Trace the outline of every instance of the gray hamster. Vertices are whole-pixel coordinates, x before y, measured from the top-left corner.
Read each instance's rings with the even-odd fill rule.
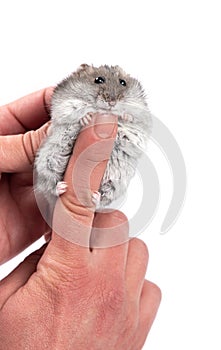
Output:
[[[98,67],[90,66],[83,63],[78,70],[58,84],[53,93],[51,104],[51,123],[48,137],[39,150],[35,160],[36,182],[35,191],[42,193],[49,201],[55,199],[66,190],[66,184],[62,181],[65,170],[74,146],[75,141],[82,127],[90,122],[90,113],[98,112],[114,114],[118,116],[118,130],[112,153],[107,165],[98,193],[92,194],[92,201],[96,201],[97,207],[102,207],[107,205],[125,193],[131,179],[135,173],[137,161],[145,147],[151,128],[151,115],[146,100],[144,91],[139,81],[127,74],[118,66],[109,66],[105,65]]]

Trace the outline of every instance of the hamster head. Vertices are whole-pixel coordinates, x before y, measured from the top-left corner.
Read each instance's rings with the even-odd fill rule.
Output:
[[[146,107],[145,93],[139,81],[127,74],[118,66],[109,66],[105,65],[98,67],[91,66],[84,64],[79,67],[77,71],[73,73],[59,84],[55,90],[55,99],[59,102],[58,100],[67,99],[70,105],[73,98],[73,103],[80,100],[84,106],[90,106],[98,110],[113,111],[123,107],[123,105],[140,106]],[[79,106],[80,108],[80,101]]]

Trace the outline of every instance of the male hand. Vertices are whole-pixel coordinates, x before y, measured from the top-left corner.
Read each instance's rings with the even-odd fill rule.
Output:
[[[51,240],[47,245],[31,255],[13,272],[0,283],[0,349],[67,349],[79,350],[88,348],[92,350],[103,349],[111,350],[115,348],[123,350],[134,350],[141,349],[154,319],[160,302],[160,292],[158,287],[144,279],[148,260],[148,254],[147,249],[143,242],[138,239],[128,240],[128,223],[126,217],[119,211],[95,214],[88,194],[98,189],[111,151],[116,134],[116,121],[106,124],[103,130],[97,130],[96,116],[91,127],[85,128],[78,138],[64,178],[68,185],[68,191],[59,198],[55,209],[53,222],[54,226]],[[80,170],[85,175],[80,178],[71,176]],[[113,234],[116,238],[114,246],[110,246]],[[82,236],[84,246],[77,244]],[[92,170],[93,176],[89,177],[88,172]],[[72,184],[73,177],[77,183]],[[85,201],[86,205],[81,205]]]
[[[46,135],[46,131],[48,126],[49,116],[47,109],[50,103],[50,99],[52,92],[52,88],[47,88],[22,98],[10,104],[0,108],[0,135],[5,135],[0,137],[0,264],[11,258],[21,251],[47,232],[48,227],[42,217],[36,203],[33,188],[33,162],[35,154],[41,142]],[[38,128],[45,123],[47,123],[38,130],[32,131]]]

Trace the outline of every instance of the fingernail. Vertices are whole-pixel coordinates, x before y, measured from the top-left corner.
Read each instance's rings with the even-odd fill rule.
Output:
[[[47,124],[46,129],[46,135],[49,136],[51,135],[51,131],[50,124],[51,126],[51,122],[50,120]]]
[[[94,130],[97,135],[100,138],[105,139],[112,136],[114,133],[117,126],[116,121],[117,123],[117,116],[108,114],[97,114],[96,117],[94,126]]]

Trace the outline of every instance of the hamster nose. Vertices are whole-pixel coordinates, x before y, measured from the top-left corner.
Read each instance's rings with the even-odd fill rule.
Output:
[[[116,102],[116,98],[112,95],[110,95],[110,94],[106,92],[106,93],[103,94],[103,97],[106,102],[109,102],[107,103],[111,106],[115,106]]]

